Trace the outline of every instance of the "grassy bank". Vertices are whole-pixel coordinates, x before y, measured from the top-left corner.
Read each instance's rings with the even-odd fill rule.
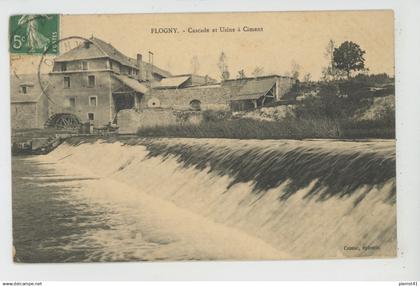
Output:
[[[233,114],[227,112],[206,110],[202,114],[202,122],[196,125],[186,123],[170,126],[150,127],[139,129],[137,135],[145,137],[233,138],[244,139],[294,139],[317,138],[346,139],[364,139],[377,138],[390,139],[395,138],[395,98],[393,94],[393,85],[386,89],[380,89],[376,84],[377,78],[385,78],[378,83],[392,83],[393,79],[384,76],[368,77],[359,76],[350,80],[331,82],[320,82],[313,86],[296,88],[296,93],[305,95],[291,107],[280,109],[276,107],[271,107]],[[383,94],[377,94],[379,89]]]
[[[247,118],[235,119],[230,119],[218,121],[205,121],[196,125],[190,124],[176,125],[161,127],[154,127],[142,128],[138,130],[137,135],[144,137],[175,137],[198,138],[226,138],[249,139],[294,139],[317,138],[346,139],[375,138],[395,138],[395,131],[386,122],[369,120],[357,122],[346,121],[342,120],[333,120],[326,118],[303,118],[301,119],[289,117],[281,121],[264,121]]]

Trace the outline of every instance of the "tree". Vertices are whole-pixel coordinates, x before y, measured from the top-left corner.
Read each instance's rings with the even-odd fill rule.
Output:
[[[200,66],[199,60],[197,56],[196,55],[191,58],[191,71],[193,74],[197,74],[199,70]]]
[[[295,61],[293,60],[291,64],[291,73],[290,73],[292,78],[296,80],[300,79],[299,78],[301,66]]]
[[[346,73],[348,79],[349,79],[352,71],[364,70],[364,64],[365,60],[363,56],[365,53],[365,51],[361,49],[359,45],[353,42],[346,41],[341,44],[339,48],[334,48],[333,56],[334,62],[334,67]]]
[[[253,76],[256,77],[262,76],[264,73],[264,69],[258,66],[256,67],[255,68],[252,73]]]
[[[306,73],[303,78],[303,82],[310,82],[311,80],[311,74],[310,73]]]
[[[221,74],[222,81],[228,80],[230,77],[230,72],[228,70],[224,70],[226,71],[223,71],[222,76]]]
[[[334,120],[345,117],[346,106],[344,101],[338,96],[339,93],[337,85],[333,83],[328,83],[326,84],[321,84],[319,87],[319,91],[317,96],[310,96],[306,97],[300,102],[295,106],[294,113],[297,118],[304,118],[312,120],[315,118],[325,118]]]
[[[217,65],[219,69],[221,78],[222,81],[226,80],[230,78],[230,74],[228,70],[227,59],[227,58],[226,54],[222,51],[219,57],[219,60]]]
[[[342,77],[342,73],[340,70],[336,69],[334,62],[334,55],[333,55],[335,47],[335,43],[334,40],[330,39],[326,47],[324,52],[324,56],[326,59],[328,63],[326,67],[323,67],[321,77],[324,81],[336,80]]]
[[[244,69],[240,69],[242,70],[239,70],[237,75],[237,79],[241,79],[246,78],[246,75]]]
[[[335,44],[334,40],[330,39],[326,47],[324,52],[324,56],[328,61],[328,67],[334,67],[334,57],[333,55],[335,47]]]

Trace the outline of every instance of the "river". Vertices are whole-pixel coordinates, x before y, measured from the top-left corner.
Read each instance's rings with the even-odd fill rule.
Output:
[[[63,262],[169,260],[205,260],[272,259],[375,256],[384,257],[394,256],[396,251],[395,170],[395,141],[348,142],[326,141],[196,139],[116,140],[107,141],[75,139],[60,146],[48,155],[13,157],[13,233],[17,262]],[[355,247],[359,250],[345,251],[345,247]]]

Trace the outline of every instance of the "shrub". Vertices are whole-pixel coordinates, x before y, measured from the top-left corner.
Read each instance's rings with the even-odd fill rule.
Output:
[[[364,82],[370,85],[381,84],[393,84],[394,82],[394,78],[390,77],[389,75],[385,73],[377,74],[372,74],[368,75],[360,73],[353,78],[353,80],[361,82]]]
[[[345,108],[343,99],[339,97],[339,91],[337,85],[333,84],[324,84],[319,87],[318,96],[314,96],[308,97],[304,99],[298,103],[295,109],[295,115],[299,118],[327,118],[331,120],[335,120],[344,116]]]
[[[328,119],[299,119],[290,117],[282,121],[277,121],[271,122],[267,121],[263,121],[247,118],[206,122],[196,125],[187,124],[185,125],[174,125],[163,127],[151,127],[139,129],[137,133],[139,136],[150,137],[175,137],[218,138],[258,139],[291,139],[314,138],[336,138],[339,134],[339,127],[336,122]]]
[[[194,120],[194,118],[201,116],[199,111],[192,111],[188,110],[186,111],[174,111],[173,113],[176,117],[176,119],[177,123],[182,124],[189,123]]]
[[[206,110],[202,112],[202,117],[204,122],[215,122],[223,120],[228,119],[232,116],[232,113],[230,111],[216,110]]]
[[[377,120],[363,120],[361,121],[344,121],[339,124],[341,125],[340,132],[340,137],[343,138],[395,138],[395,129],[393,125],[390,127],[389,122]]]

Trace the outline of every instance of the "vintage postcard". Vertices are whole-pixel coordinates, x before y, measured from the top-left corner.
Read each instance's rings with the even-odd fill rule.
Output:
[[[83,262],[209,260],[257,260],[392,257],[397,256],[394,54],[394,16],[392,10],[368,11],[148,14],[34,15],[12,15],[9,20],[10,81],[13,223],[14,262]]]

